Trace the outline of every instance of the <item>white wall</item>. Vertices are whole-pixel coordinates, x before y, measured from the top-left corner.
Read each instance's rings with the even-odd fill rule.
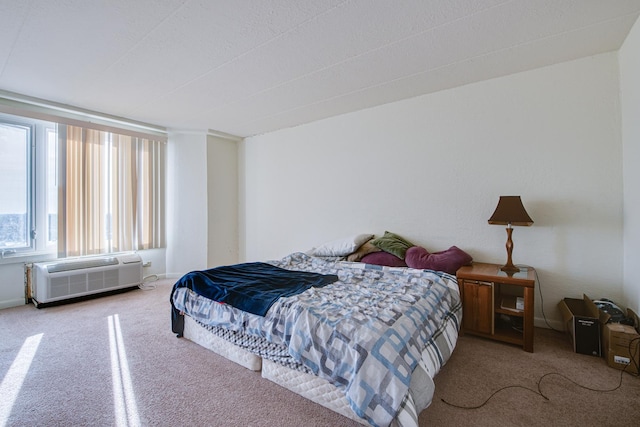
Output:
[[[25,304],[25,284],[24,261],[16,262],[5,262],[6,263],[0,264],[0,309],[17,306]]]
[[[138,253],[141,257],[143,261],[143,264],[148,262],[152,265],[143,268],[143,276],[145,280],[151,280],[151,276],[164,277],[166,272],[166,248],[157,248],[155,249],[151,249],[138,251]]]
[[[167,276],[178,277],[190,271],[238,262],[238,147],[237,142],[209,135],[203,132],[175,132],[169,134],[168,166],[167,179],[168,193],[167,208],[168,240],[167,257]]]
[[[208,139],[207,162],[208,180],[208,250],[207,267],[211,268],[217,266],[238,263],[238,142],[209,135]]]
[[[520,195],[535,225],[515,228],[513,262],[535,266],[539,274],[547,318],[560,318],[555,305],[564,297],[608,297],[618,301],[622,295],[622,174],[618,66],[616,53],[604,54],[423,96],[246,139],[241,150],[241,169],[244,173],[241,192],[242,233],[241,250],[247,260],[278,258],[331,239],[355,233],[393,231],[434,252],[457,244],[479,261],[505,263],[505,228],[486,224],[501,195]],[[536,323],[543,325],[540,295],[536,295]]]
[[[622,122],[623,164],[624,178],[624,303],[638,313],[640,313],[640,272],[638,268],[640,257],[640,167],[640,108],[640,19],[635,24],[619,52]]]
[[[167,174],[167,233],[166,272],[169,277],[178,277],[187,272],[206,268],[208,260],[208,241],[207,158],[207,135],[203,133],[171,132],[168,139]]]

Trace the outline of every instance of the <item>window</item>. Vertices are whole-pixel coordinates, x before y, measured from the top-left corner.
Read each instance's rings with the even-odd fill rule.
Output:
[[[53,240],[45,239],[45,235],[40,236],[38,231],[47,229],[46,216],[38,216],[38,212],[51,212],[54,218],[56,217],[56,203],[40,197],[39,188],[44,188],[49,185],[55,185],[55,180],[49,183],[48,174],[53,163],[55,175],[56,152],[45,143],[45,135],[51,135],[55,141],[56,127],[54,123],[0,114],[0,169],[2,178],[0,182],[0,257],[31,251],[42,251],[54,248],[56,243],[55,233],[56,223],[51,228]],[[51,157],[47,164],[39,164],[37,159]]]
[[[164,142],[147,138],[143,135],[125,135],[109,130],[88,128],[0,114],[0,224],[0,257],[32,252],[58,252],[59,256],[74,256],[164,247]]]

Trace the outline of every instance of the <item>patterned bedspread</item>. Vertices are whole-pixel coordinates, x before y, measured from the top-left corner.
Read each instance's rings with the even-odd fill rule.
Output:
[[[299,253],[269,263],[285,269],[338,275],[339,281],[321,288],[313,288],[294,296],[279,299],[263,317],[243,312],[230,306],[192,295],[188,289],[177,289],[173,296],[173,305],[203,324],[219,326],[264,338],[273,343],[286,345],[290,355],[299,363],[344,391],[353,411],[373,425],[388,426],[396,415],[408,391],[412,372],[419,363],[433,377],[448,358],[455,344],[461,313],[461,304],[455,277],[442,272],[404,268],[382,267],[359,263],[329,261]]]

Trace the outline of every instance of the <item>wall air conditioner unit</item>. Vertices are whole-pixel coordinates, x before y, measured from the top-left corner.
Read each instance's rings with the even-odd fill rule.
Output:
[[[142,283],[142,260],[140,256],[132,253],[109,256],[75,258],[71,259],[52,262],[34,263],[32,274],[33,281],[32,292],[32,299],[36,307],[55,302],[137,286]]]

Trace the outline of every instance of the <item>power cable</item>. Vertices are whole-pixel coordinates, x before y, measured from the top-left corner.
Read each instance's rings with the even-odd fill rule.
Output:
[[[486,405],[494,396],[503,391],[515,388],[520,388],[540,396],[549,402],[550,398],[541,391],[541,383],[546,377],[554,375],[562,378],[583,389],[595,392],[606,393],[612,392],[618,390],[622,385],[622,379],[624,374],[629,366],[633,366],[636,372],[627,372],[628,374],[636,377],[640,375],[640,361],[638,358],[638,353],[640,350],[640,346],[636,345],[632,352],[632,347],[636,342],[640,341],[640,337],[630,340],[628,346],[631,362],[620,371],[620,377],[618,383],[615,387],[607,389],[598,389],[582,385],[575,381],[565,375],[555,372],[550,372],[541,376],[537,383],[537,390],[521,385],[510,385],[502,387],[495,391],[481,403],[477,405],[469,406],[455,404],[441,398],[442,402],[450,406],[461,409],[478,409]]]
[[[139,288],[143,290],[152,290],[156,289],[156,285],[154,284],[149,284],[149,282],[154,282],[160,279],[159,278],[156,274],[152,274],[143,278],[143,282],[139,285]]]

